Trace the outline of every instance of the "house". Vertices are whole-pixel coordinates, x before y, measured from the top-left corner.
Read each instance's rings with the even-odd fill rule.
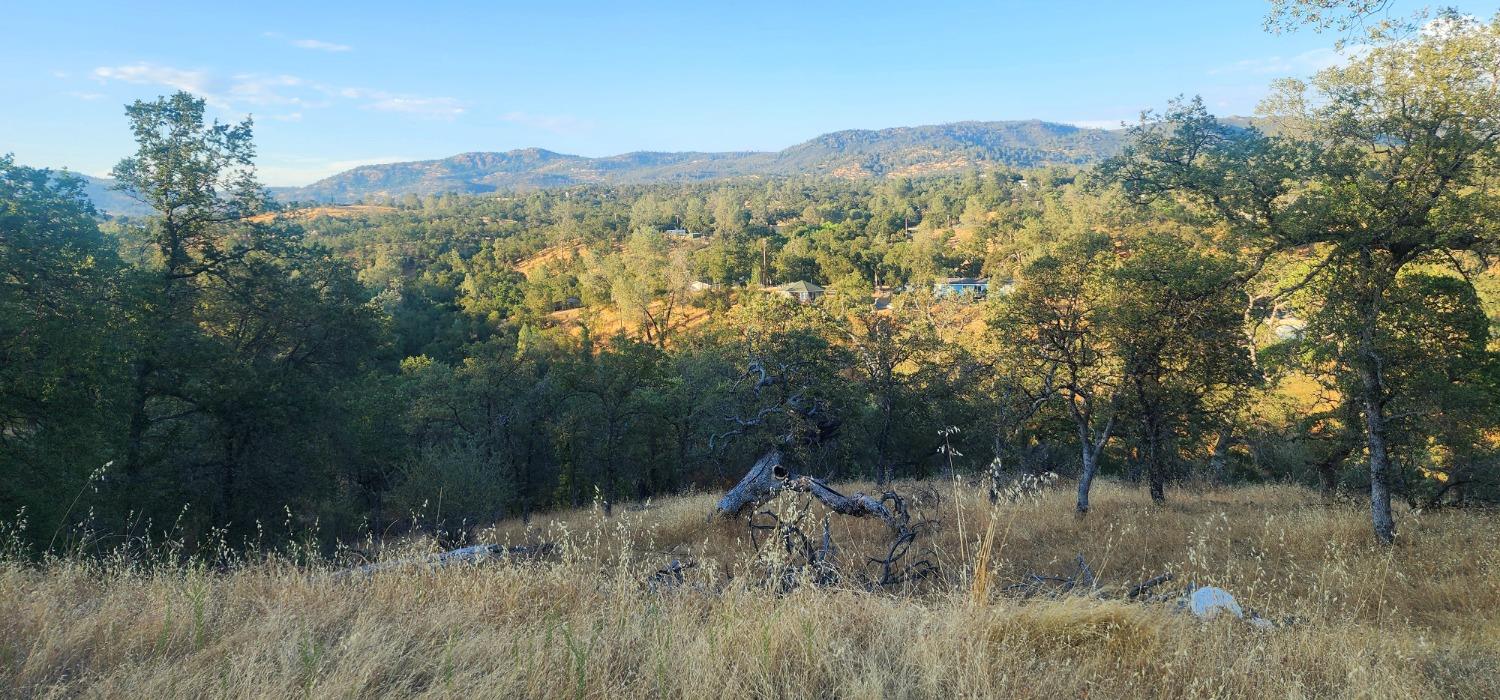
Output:
[[[1277,340],[1290,340],[1302,338],[1308,323],[1299,317],[1279,311],[1273,318],[1271,325],[1272,331]]]
[[[816,284],[805,281],[797,281],[766,288],[771,292],[784,295],[803,303],[809,303],[822,297],[825,293],[824,288]]]
[[[688,240],[696,240],[706,237],[706,233],[679,228],[665,230],[664,234],[670,237]]]
[[[989,278],[953,277],[951,278],[942,278],[936,281],[933,288],[934,296],[940,298],[954,296],[971,296],[977,298],[983,298],[989,291]]]
[[[700,280],[696,280],[688,284],[688,288],[690,292],[697,293],[716,289],[718,285]]]

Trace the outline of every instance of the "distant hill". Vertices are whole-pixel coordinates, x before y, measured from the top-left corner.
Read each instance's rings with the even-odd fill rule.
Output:
[[[95,177],[66,170],[66,173],[85,182],[84,192],[99,212],[116,216],[138,216],[150,214],[151,210],[145,205],[121,192],[112,189],[115,183],[113,179]]]
[[[562,154],[536,148],[499,152],[473,152],[436,160],[361,166],[299,188],[277,188],[276,195],[285,201],[348,202],[364,198],[542,188],[591,183],[630,184],[701,181],[736,176],[819,174],[850,178],[913,175],[1003,166],[1016,167],[1091,163],[1116,153],[1124,141],[1124,133],[1033,120],[1027,121],[969,122],[876,130],[848,130],[826,134],[777,152],[637,152],[598,158]]]

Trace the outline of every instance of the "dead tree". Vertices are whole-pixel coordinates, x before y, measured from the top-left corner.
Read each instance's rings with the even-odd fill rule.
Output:
[[[921,579],[937,571],[928,558],[911,565],[899,565],[920,533],[935,523],[926,520],[913,524],[904,499],[891,490],[876,497],[860,492],[845,495],[818,477],[796,473],[784,450],[796,445],[812,447],[834,436],[840,424],[829,412],[825,403],[815,398],[806,387],[791,389],[784,377],[769,371],[765,363],[752,360],[741,381],[752,381],[750,388],[758,399],[768,387],[780,387],[784,398],[746,418],[731,415],[732,429],[711,439],[710,448],[717,448],[722,440],[746,434],[750,428],[759,427],[775,415],[791,417],[791,425],[751,467],[735,486],[726,492],[708,516],[710,522],[717,515],[733,518],[749,512],[752,543],[760,550],[759,531],[772,531],[790,560],[805,563],[780,566],[772,578],[784,592],[806,580],[816,585],[828,585],[841,578],[833,563],[835,549],[825,516],[820,547],[801,529],[800,516],[787,521],[771,510],[756,512],[756,508],[787,492],[806,494],[834,512],[847,516],[879,518],[892,532],[892,542],[883,558],[867,558],[870,563],[881,566],[878,580],[862,577],[868,584],[882,586]],[[756,523],[758,515],[770,519],[772,524]],[[791,368],[781,367],[783,374]]]
[[[783,489],[808,493],[836,513],[858,517],[871,516],[879,517],[893,529],[899,530],[906,525],[885,503],[889,498],[877,499],[860,492],[848,496],[837,491],[821,480],[807,475],[797,475],[787,466],[779,449],[772,449],[759,459],[740,482],[723,496],[710,514],[710,519],[715,515],[736,516],[748,509],[767,502]]]

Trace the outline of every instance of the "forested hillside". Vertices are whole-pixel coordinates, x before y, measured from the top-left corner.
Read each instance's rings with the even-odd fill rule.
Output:
[[[705,181],[732,177],[818,175],[852,178],[879,176],[910,176],[957,171],[1092,163],[1116,153],[1123,140],[1123,131],[1106,131],[1038,121],[974,122],[878,130],[850,130],[827,134],[777,152],[697,153],[638,152],[600,158],[561,154],[535,148],[502,152],[467,153],[440,160],[361,166],[303,187],[278,190],[278,196],[287,201],[347,202],[450,193],[477,193],[586,184],[616,185]]]
[[[1397,40],[1278,92],[1275,134],[1217,120],[1197,101],[1179,101],[1131,131],[1117,154],[1093,166],[1071,165],[1117,151],[1114,135],[1030,122],[833,134],[774,155],[624,155],[577,175],[573,158],[535,151],[358,170],[347,192],[405,193],[366,206],[281,209],[254,176],[251,125],[208,122],[204,101],[184,92],[127,107],[139,148],[113,174],[152,215],[100,220],[78,180],[0,160],[0,359],[0,515],[30,523],[23,538],[42,550],[146,533],[236,545],[316,530],[325,543],[409,528],[416,513],[444,528],[596,502],[604,508],[690,488],[722,489],[765,454],[779,455],[800,474],[877,482],[957,474],[993,494],[1018,477],[1058,474],[1077,481],[1076,511],[1087,514],[1094,477],[1108,474],[1140,485],[1160,504],[1182,483],[1289,481],[1318,487],[1326,498],[1367,497],[1376,538],[1393,541],[1392,501],[1426,509],[1500,498],[1500,365],[1496,358],[1497,284],[1492,259],[1500,201],[1495,185],[1500,112],[1490,73],[1498,25],[1458,20],[1413,49]],[[697,181],[751,163],[761,177]],[[943,172],[948,158],[987,166]]]

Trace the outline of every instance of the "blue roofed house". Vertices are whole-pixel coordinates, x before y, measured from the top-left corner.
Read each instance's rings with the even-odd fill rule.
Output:
[[[936,280],[933,287],[934,295],[939,298],[963,296],[969,296],[981,298],[987,295],[989,291],[990,278],[960,277],[949,277]]]

